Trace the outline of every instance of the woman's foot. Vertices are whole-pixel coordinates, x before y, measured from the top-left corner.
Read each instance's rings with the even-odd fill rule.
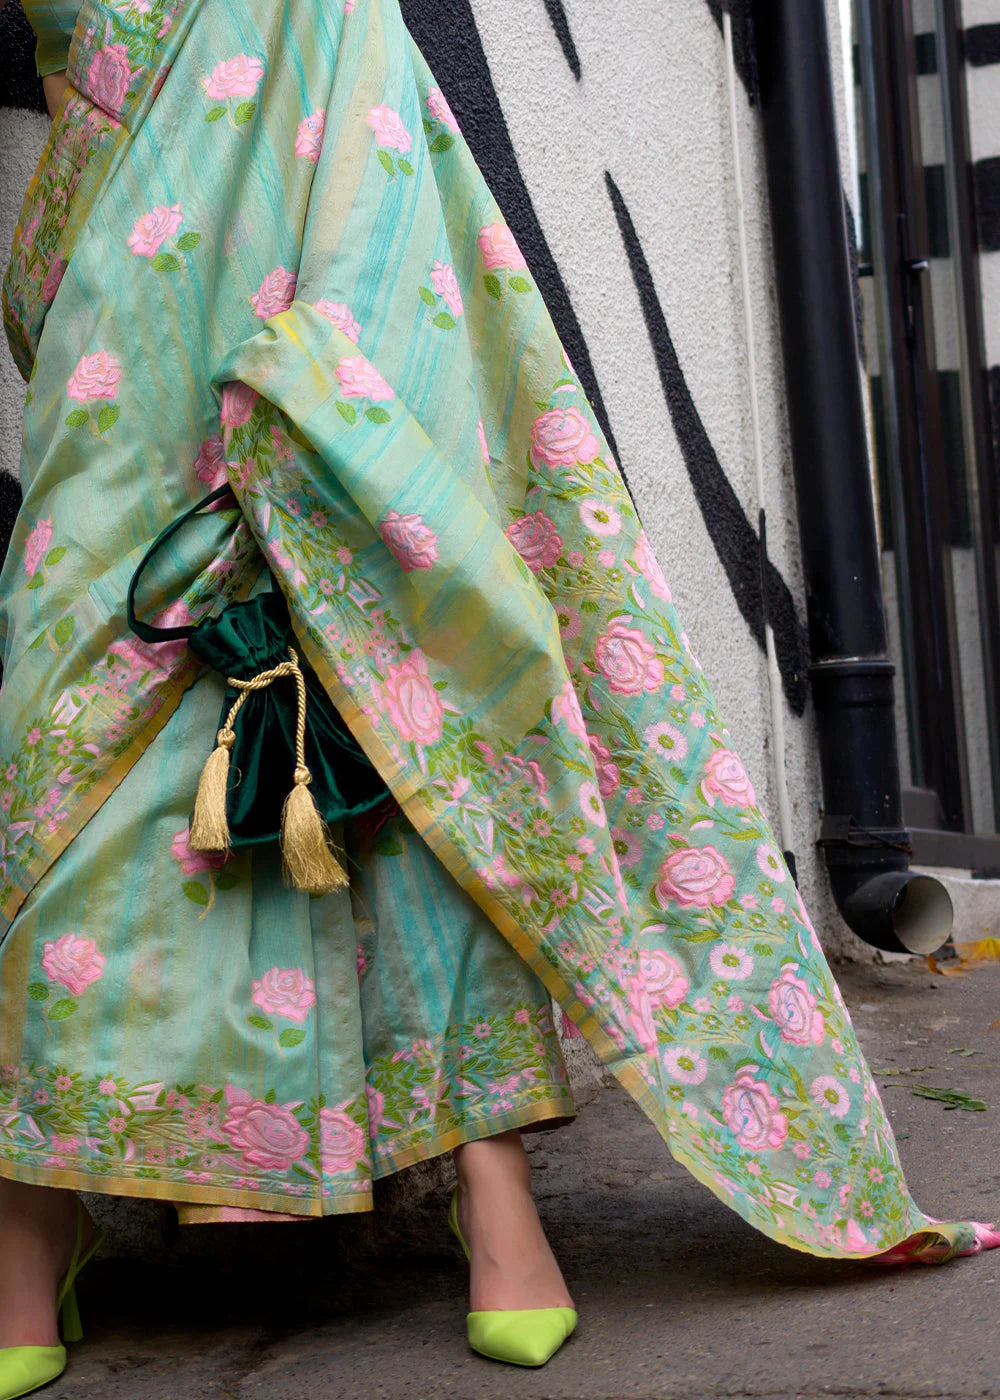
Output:
[[[77,1230],[77,1198],[74,1192],[0,1179],[0,1348],[27,1346],[56,1346],[59,1342],[55,1302],[58,1283],[72,1260]],[[84,1245],[95,1232],[89,1219],[85,1224]]]
[[[517,1130],[469,1143],[453,1152],[458,1177],[457,1206],[460,1227],[470,1250],[470,1312],[574,1307],[561,1272],[545,1236],[530,1191],[530,1166]]]

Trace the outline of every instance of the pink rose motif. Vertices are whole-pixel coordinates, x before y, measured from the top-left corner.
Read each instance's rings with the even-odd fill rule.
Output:
[[[712,845],[700,848],[685,846],[674,850],[660,866],[660,878],[655,887],[655,896],[661,907],[665,907],[672,901],[684,907],[705,908],[724,905],[731,896],[735,887],[735,880],[723,856]]]
[[[267,1171],[287,1172],[293,1164],[304,1156],[309,1147],[309,1135],[300,1125],[288,1106],[256,1100],[247,1092],[227,1086],[227,1115],[221,1129],[229,1139],[233,1148],[241,1153],[245,1164]]]
[[[610,797],[618,788],[620,781],[620,770],[618,765],[611,761],[610,750],[600,744],[596,736],[588,735],[588,741],[598,779],[598,785],[600,794],[603,799]]]
[[[379,528],[380,533],[385,544],[405,572],[431,569],[438,558],[437,541],[438,537],[424,522],[420,515],[412,514],[402,515],[393,510],[389,510]]]
[[[671,592],[653,551],[644,529],[640,534],[636,549],[636,563],[641,573],[650,585],[652,592],[666,601],[671,601]]]
[[[96,942],[67,932],[57,940],[46,942],[43,946],[42,966],[49,979],[65,987],[74,995],[81,995],[90,984],[101,979],[105,958],[98,952]]]
[[[460,290],[453,266],[436,260],[431,273],[431,280],[436,292],[444,299],[454,317],[459,319],[464,313],[464,307]]]
[[[544,465],[553,468],[592,463],[599,454],[599,445],[588,421],[575,407],[565,409],[555,408],[544,412],[534,422],[531,433],[530,459],[538,470]]]
[[[501,221],[480,229],[477,241],[487,271],[493,271],[500,268],[516,271],[527,270],[527,264],[509,228]]]
[[[295,296],[297,276],[280,265],[265,277],[256,293],[249,298],[258,318],[265,320],[273,316],[287,311]]]
[[[256,403],[259,397],[258,392],[249,386],[239,381],[232,381],[223,386],[221,400],[221,413],[220,420],[223,426],[234,427],[242,426],[250,421]]]
[[[491,457],[483,421],[480,419],[477,425],[477,431],[484,461],[487,465],[491,462]]]
[[[355,319],[350,309],[346,304],[336,303],[326,300],[321,300],[315,304],[315,310],[324,317],[356,345],[359,340],[362,328]]]
[[[781,1147],[787,1137],[788,1125],[786,1116],[779,1111],[779,1102],[763,1081],[755,1079],[756,1066],[746,1065],[738,1069],[734,1081],[723,1090],[723,1113],[727,1123],[740,1145],[752,1151],[775,1150]]]
[[[553,724],[565,723],[570,732],[585,740],[589,739],[579,702],[571,680],[566,680],[559,695],[552,700],[551,715]]]
[[[190,876],[205,870],[222,868],[233,856],[224,852],[205,852],[192,850],[190,846],[190,830],[186,828],[175,834],[171,847],[171,855],[180,865],[184,874]]]
[[[384,1094],[367,1083],[366,1090],[370,1135],[376,1133],[385,1116],[385,1105]]]
[[[297,157],[309,159],[315,165],[320,157],[325,125],[325,109],[318,109],[299,123],[294,150]]]
[[[428,109],[434,117],[445,125],[455,134],[460,134],[460,128],[447,100],[438,87],[434,86],[429,89],[426,101]]]
[[[224,102],[232,98],[246,98],[254,95],[264,73],[263,64],[257,59],[242,53],[230,59],[219,61],[209,77],[202,81],[209,98]]]
[[[129,53],[125,44],[113,44],[97,51],[91,59],[87,73],[87,84],[88,94],[95,103],[111,115],[119,116],[132,78],[132,73],[129,66]]]
[[[563,539],[556,531],[553,521],[544,511],[539,510],[532,514],[520,517],[506,528],[505,535],[532,572],[538,574],[542,569],[552,567],[557,562],[562,550]]]
[[[316,1004],[315,986],[302,969],[284,969],[274,966],[259,979],[253,979],[252,1001],[267,1014],[281,1016],[301,1024],[306,1021],[310,1008]]]
[[[183,220],[180,203],[169,206],[158,205],[137,220],[127,241],[134,256],[154,257],[165,239],[173,237],[177,232]]]
[[[327,1174],[335,1174],[352,1171],[366,1159],[367,1147],[363,1130],[344,1112],[323,1107],[320,1111],[320,1150],[322,1170]]]
[[[391,400],[395,398],[395,392],[366,358],[360,354],[356,356],[343,358],[336,368],[336,374],[341,386],[341,390],[345,397],[362,397],[369,398],[376,402]]]
[[[597,663],[612,692],[631,695],[657,690],[664,680],[663,664],[641,631],[629,627],[626,618],[616,618],[597,642],[595,652]]]
[[[440,698],[429,677],[427,663],[423,653],[415,649],[408,654],[405,661],[389,668],[385,681],[385,695],[390,719],[404,741],[425,745],[435,742],[441,737],[444,713]]]
[[[679,962],[664,951],[659,949],[650,951],[639,951],[639,969],[650,1001],[655,1005],[675,1009],[683,1003],[689,990],[689,981],[684,977]]]
[[[782,1037],[788,1043],[804,1046],[810,1043],[821,1044],[825,1034],[825,1024],[822,1012],[817,1008],[816,999],[810,991],[805,980],[798,976],[796,966],[791,964],[784,966],[779,977],[771,985],[768,997],[769,1008]]]
[[[52,516],[38,520],[30,532],[25,543],[24,554],[24,565],[26,576],[30,578],[34,576],[49,548],[52,536]]]
[[[649,1053],[657,1049],[657,1034],[650,1000],[641,977],[634,977],[628,979],[626,989],[630,1013],[628,1019],[635,1038],[643,1049]]]
[[[67,392],[69,397],[80,402],[86,402],[98,399],[113,399],[119,386],[122,372],[120,362],[104,349],[92,354],[82,356],[67,383]]]
[[[211,488],[222,485],[227,479],[227,470],[224,450],[220,434],[215,434],[202,443],[194,463],[194,468],[197,478]]]
[[[58,290],[68,265],[64,259],[57,258],[49,269],[42,287],[42,300],[47,306],[52,303]]]
[[[369,110],[367,120],[374,133],[379,146],[393,148],[404,154],[410,151],[412,144],[412,136],[404,125],[398,112],[384,103]]]
[[[755,793],[750,779],[738,755],[730,750],[721,749],[713,751],[706,764],[706,772],[701,785],[706,802],[712,806],[718,796],[726,806],[751,807],[755,805]]]

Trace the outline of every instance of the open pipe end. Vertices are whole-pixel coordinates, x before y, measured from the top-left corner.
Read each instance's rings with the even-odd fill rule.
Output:
[[[951,898],[942,883],[933,877],[905,871],[884,871],[851,890],[837,887],[840,882],[833,881],[833,892],[839,909],[851,929],[866,942],[881,950],[927,956],[946,943],[954,922],[954,910]]]

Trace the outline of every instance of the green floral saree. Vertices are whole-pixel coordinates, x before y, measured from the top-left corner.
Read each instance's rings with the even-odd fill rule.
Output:
[[[525,262],[393,0],[179,0],[86,0],[68,58],[70,83],[17,231],[3,302],[11,347],[29,382],[23,449],[24,505],[2,580],[5,685],[0,700],[0,891],[7,934],[0,948],[0,1172],[34,1181],[301,1215],[367,1207],[371,1178],[481,1133],[566,1117],[573,1111],[547,1005],[551,994],[660,1131],[676,1158],[755,1227],[791,1246],[825,1256],[943,1259],[1000,1242],[984,1225],[931,1222],[909,1199],[886,1115],[815,934],[671,603],[669,588]],[[233,500],[172,540],[144,582],[144,615],[189,623],[276,582],[286,595],[300,649],[405,815],[379,829],[342,832],[354,873],[350,893],[313,900],[285,888],[266,848],[225,861],[189,850],[185,823],[216,726],[222,687],[182,643],[147,646],[126,629],[125,594],[138,561],[170,521],[223,481]]]

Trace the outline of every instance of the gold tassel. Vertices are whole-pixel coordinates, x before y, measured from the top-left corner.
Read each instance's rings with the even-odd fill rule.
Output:
[[[295,770],[295,784],[284,805],[281,824],[281,842],[287,878],[295,888],[317,895],[329,893],[346,888],[349,883],[348,876],[330,848],[324,823],[309,788],[311,774],[303,764]]]
[[[231,752],[236,738],[228,726],[218,732],[217,743],[205,765],[200,779],[190,831],[189,842],[191,849],[209,852],[228,852],[231,844],[226,808],[227,790]]]

